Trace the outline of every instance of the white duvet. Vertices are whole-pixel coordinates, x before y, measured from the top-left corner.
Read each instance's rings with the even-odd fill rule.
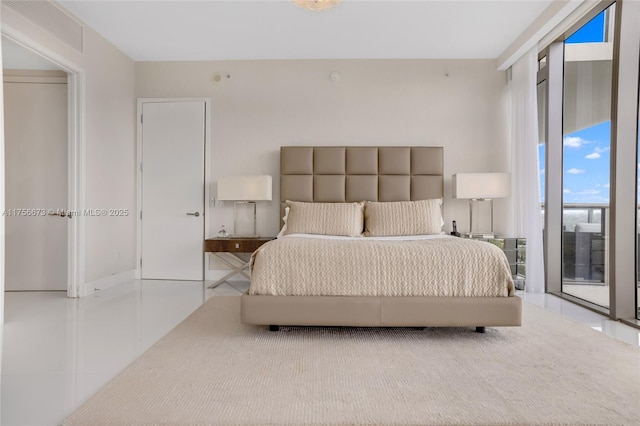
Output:
[[[251,263],[252,267],[250,295],[343,296],[420,296],[443,297],[505,297],[514,295],[514,287],[508,262],[502,250],[490,243],[442,235],[432,235],[401,237],[346,237],[293,234],[269,242],[260,247],[252,256]]]

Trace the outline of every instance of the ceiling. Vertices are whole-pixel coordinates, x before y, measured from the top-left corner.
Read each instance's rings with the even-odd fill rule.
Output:
[[[311,12],[300,9],[288,0],[205,0],[195,1],[177,0],[113,1],[60,0],[59,3],[136,61],[234,60],[251,59],[358,59],[443,58],[497,58],[553,1],[502,0],[498,1],[476,0],[450,0],[446,1],[424,0],[345,0],[333,10]]]

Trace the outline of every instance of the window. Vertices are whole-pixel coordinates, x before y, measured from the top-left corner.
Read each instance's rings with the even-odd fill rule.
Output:
[[[540,222],[544,223],[544,219],[545,179],[545,165],[546,139],[545,141],[546,117],[547,113],[546,108],[547,86],[547,81],[543,79],[537,86],[538,121],[538,131],[539,139],[538,143],[539,173],[540,197],[541,211],[542,217]]]
[[[539,59],[538,64],[538,70],[540,70],[546,67],[547,63],[547,58],[548,57],[544,56],[543,57]]]

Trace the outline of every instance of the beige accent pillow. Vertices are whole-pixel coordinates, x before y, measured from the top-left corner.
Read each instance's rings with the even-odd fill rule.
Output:
[[[364,224],[364,216],[363,212],[364,206],[364,202],[344,203],[308,203],[302,202],[286,201],[289,212],[287,218],[287,225],[284,235],[300,233],[299,234],[335,235],[339,236],[362,236]]]
[[[287,224],[288,216],[290,208],[289,207],[285,207],[285,213],[282,219],[283,221],[283,226],[280,231],[277,235],[276,238],[280,238],[285,235],[286,230],[287,228]]]
[[[387,202],[367,202],[364,209],[365,225],[365,236],[397,236],[420,235],[440,234],[442,227],[442,216],[441,209],[442,199],[428,199],[430,200]]]

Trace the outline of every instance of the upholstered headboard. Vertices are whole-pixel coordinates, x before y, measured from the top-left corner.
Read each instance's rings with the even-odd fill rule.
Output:
[[[443,197],[443,147],[313,147],[287,146],[281,148],[280,201],[327,202],[382,201],[403,201],[439,198]]]

